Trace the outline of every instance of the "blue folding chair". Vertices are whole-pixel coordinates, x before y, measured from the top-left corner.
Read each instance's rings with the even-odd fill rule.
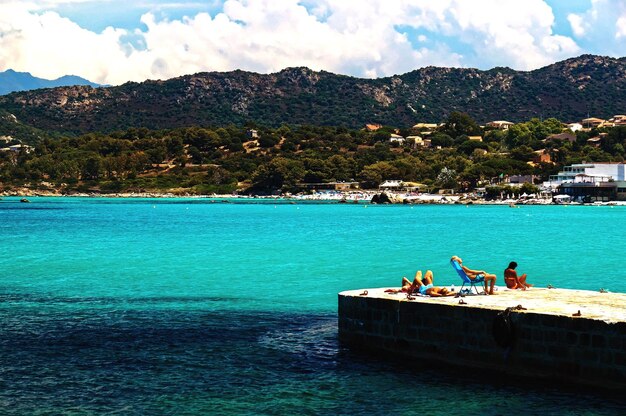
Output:
[[[476,284],[483,283],[484,281],[484,275],[481,274],[472,279],[467,275],[459,263],[455,260],[451,260],[450,262],[455,271],[457,272],[463,282],[463,284],[459,292],[459,293],[463,293],[464,285],[469,284],[470,286],[469,291],[471,294],[471,288],[474,288],[476,294],[479,294]]]

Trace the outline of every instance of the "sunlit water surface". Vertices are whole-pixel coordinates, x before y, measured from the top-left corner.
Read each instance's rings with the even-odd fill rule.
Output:
[[[411,366],[364,356],[341,347],[337,340],[337,292],[349,289],[399,286],[401,276],[412,276],[417,269],[432,269],[438,284],[459,284],[447,260],[456,253],[469,265],[495,272],[502,282],[502,270],[514,259],[532,283],[542,286],[626,292],[622,264],[626,207],[524,206],[516,210],[505,206],[373,206],[365,204],[318,204],[239,200],[226,203],[204,199],[131,199],[31,198],[31,203],[21,203],[15,198],[0,200],[0,414],[267,414],[586,415],[624,415],[626,403],[620,398],[519,381],[493,382],[471,373]]]

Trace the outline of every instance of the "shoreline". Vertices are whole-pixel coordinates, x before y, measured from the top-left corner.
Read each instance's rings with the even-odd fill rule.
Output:
[[[317,202],[326,203],[366,204],[377,205],[507,205],[511,208],[519,208],[525,205],[602,206],[626,206],[626,201],[612,201],[588,203],[568,202],[555,202],[549,199],[520,199],[486,200],[461,194],[454,195],[424,194],[415,195],[397,194],[388,194],[390,200],[386,202],[372,202],[372,198],[380,193],[368,191],[347,193],[347,192],[318,193],[303,195],[248,195],[226,194],[208,194],[204,195],[182,194],[167,192],[132,192],[110,193],[83,193],[79,192],[65,193],[46,191],[31,192],[5,191],[0,193],[0,198],[16,198],[27,199],[21,202],[29,202],[27,198],[47,197],[54,198],[87,198],[170,199],[179,198],[194,199],[221,200],[216,202],[230,202],[234,200],[267,200],[282,201],[292,203],[302,202],[313,203]]]

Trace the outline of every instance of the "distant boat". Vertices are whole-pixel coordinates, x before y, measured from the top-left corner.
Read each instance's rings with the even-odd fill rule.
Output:
[[[21,200],[20,198],[20,202],[24,203],[28,203],[31,201],[26,198],[22,198]]]

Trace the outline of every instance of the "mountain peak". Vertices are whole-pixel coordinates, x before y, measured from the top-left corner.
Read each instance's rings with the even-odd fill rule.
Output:
[[[101,86],[78,76],[72,75],[67,75],[51,80],[35,77],[27,72],[19,72],[12,69],[8,69],[0,74],[0,95],[5,95],[14,92],[25,91],[44,88],[51,88],[63,86],[84,85],[95,87]]]

